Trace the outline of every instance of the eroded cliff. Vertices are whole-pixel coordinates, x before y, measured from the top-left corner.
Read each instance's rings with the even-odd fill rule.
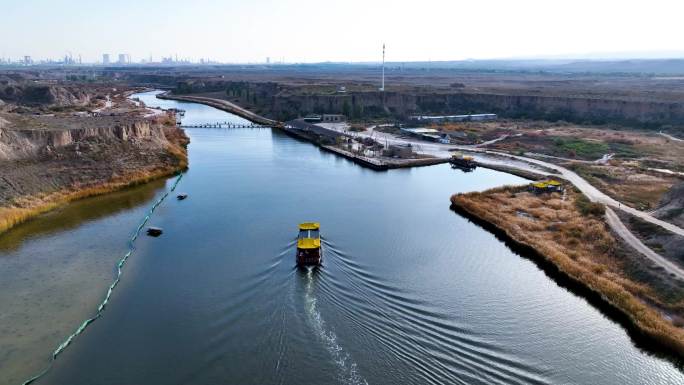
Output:
[[[62,203],[81,197],[102,193],[177,172],[187,166],[186,147],[188,140],[181,128],[161,121],[138,118],[93,117],[89,118],[24,117],[5,115],[0,122],[0,232],[36,213],[44,211]]]

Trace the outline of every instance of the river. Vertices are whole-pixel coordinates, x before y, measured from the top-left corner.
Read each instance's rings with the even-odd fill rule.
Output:
[[[161,238],[140,237],[103,317],[97,320],[65,350],[39,384],[395,384],[682,384],[684,375],[672,362],[638,348],[623,328],[590,303],[554,282],[534,262],[514,252],[495,236],[449,210],[449,196],[454,193],[525,182],[516,176],[481,168],[467,174],[444,165],[379,172],[368,170],[272,129],[188,129],[190,167],[177,189],[190,195],[185,201],[166,199],[153,215],[149,225],[165,228]],[[87,199],[18,227],[0,238],[0,349],[0,384],[16,384],[46,365],[53,349],[94,311],[113,278],[115,262],[126,252],[126,242],[150,205],[173,183],[173,178],[108,196]],[[293,263],[298,222],[320,220],[324,243],[324,266],[316,270],[298,270]],[[149,105],[185,109],[185,123],[242,122],[240,118],[207,106],[155,99],[153,92],[136,95]]]

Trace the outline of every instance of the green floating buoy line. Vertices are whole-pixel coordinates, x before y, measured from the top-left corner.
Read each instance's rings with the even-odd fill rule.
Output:
[[[44,370],[22,383],[22,385],[28,385],[34,382],[46,374],[52,367],[54,362],[60,353],[62,353],[73,341],[80,334],[93,322],[102,316],[104,310],[109,301],[114,290],[120,281],[123,273],[123,268],[127,260],[132,254],[134,250],[134,244],[144,227],[148,222],[156,209],[168,196],[172,192],[176,189],[184,174],[180,173],[176,179],[170,190],[166,191],[151,207],[129,240],[128,246],[128,250],[121,259],[117,262],[117,273],[115,279],[109,287],[103,300],[99,305],[96,312],[92,317],[87,319],[70,335],[55,349],[50,358],[48,365]]]

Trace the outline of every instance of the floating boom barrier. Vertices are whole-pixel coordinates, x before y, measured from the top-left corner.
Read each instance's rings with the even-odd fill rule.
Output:
[[[115,279],[109,287],[103,300],[99,305],[93,316],[87,319],[53,351],[48,364],[44,370],[22,383],[22,385],[28,385],[36,381],[48,373],[57,358],[73,341],[77,336],[84,332],[88,326],[102,316],[114,290],[121,280],[124,265],[135,249],[134,245],[141,232],[150,219],[157,207],[167,198],[169,194],[175,190],[184,175],[181,172],[176,179],[170,190],[166,191],[162,196],[158,198],[148,211],[145,216],[136,229],[128,243],[128,250],[121,259],[117,263],[117,271]]]

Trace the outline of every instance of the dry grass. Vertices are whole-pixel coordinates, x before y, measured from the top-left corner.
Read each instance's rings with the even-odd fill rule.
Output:
[[[515,241],[533,248],[546,259],[558,267],[564,274],[597,292],[607,301],[627,315],[636,327],[654,340],[684,356],[684,330],[676,326],[664,316],[660,309],[678,318],[684,315],[684,304],[681,300],[675,303],[669,302],[649,285],[631,280],[625,272],[622,261],[615,255],[616,241],[608,230],[602,215],[582,214],[576,202],[580,195],[568,190],[568,200],[562,201],[558,194],[538,196],[525,192],[521,188],[505,187],[484,192],[453,195],[451,199],[455,206],[499,228]]]
[[[31,218],[76,200],[108,193],[148,182],[153,180],[171,175],[187,168],[188,162],[186,147],[189,141],[185,133],[174,126],[166,129],[164,133],[169,142],[165,150],[175,159],[174,165],[165,165],[153,166],[145,170],[139,170],[105,181],[94,181],[89,185],[72,186],[58,191],[31,196],[22,197],[14,200],[10,207],[0,207],[0,234],[19,224]]]
[[[24,197],[15,201],[13,207],[0,207],[0,234],[19,224],[20,224],[31,218],[59,207],[76,200],[104,194],[125,188],[149,182],[149,181],[174,174],[181,168],[177,167],[169,167],[167,168],[161,168],[150,171],[144,171],[138,172],[103,183],[96,184],[82,188],[74,188],[36,196]],[[187,165],[187,160],[181,162]]]
[[[599,189],[615,199],[641,210],[648,210],[657,207],[662,197],[672,186],[681,181],[678,177],[665,175],[645,170],[629,164],[614,162],[610,165],[587,165],[575,164],[571,166],[572,169]]]

